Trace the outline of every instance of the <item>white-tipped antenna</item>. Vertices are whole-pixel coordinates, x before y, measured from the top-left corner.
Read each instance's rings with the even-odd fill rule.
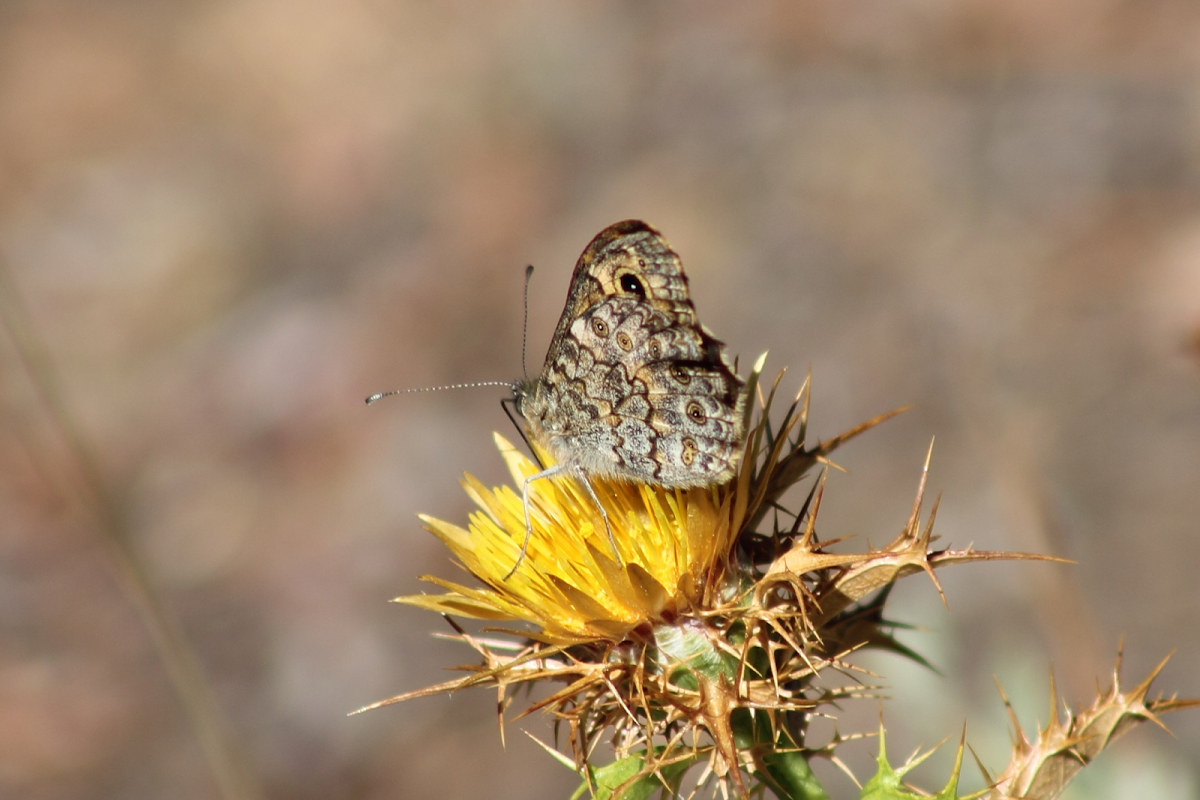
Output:
[[[442,386],[417,388],[391,391],[374,394],[366,398],[366,404],[370,405],[386,397],[401,394],[468,388],[499,386],[511,389],[515,393],[518,387],[518,383],[511,381],[486,381]],[[531,277],[534,270],[533,265],[528,265],[525,272],[524,301],[524,314],[522,338],[522,373],[527,381],[526,359],[528,316],[528,290]]]
[[[396,390],[374,394],[365,399],[368,406],[385,397],[401,394],[423,392],[427,392],[477,387],[500,386],[512,389],[514,384],[510,381],[489,381],[432,387],[428,387],[400,390]]]

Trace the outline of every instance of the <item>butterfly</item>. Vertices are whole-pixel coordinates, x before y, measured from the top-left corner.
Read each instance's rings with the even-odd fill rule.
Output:
[[[613,224],[596,235],[582,253],[574,269],[567,298],[539,377],[513,385],[515,408],[527,423],[528,433],[557,463],[525,479],[523,489],[526,535],[513,574],[525,556],[530,536],[529,484],[565,472],[580,482],[600,511],[615,555],[620,563],[609,520],[588,479],[592,477],[675,488],[694,488],[722,483],[733,476],[744,439],[742,382],[724,353],[724,345],[698,321],[680,259],[657,230],[640,220],[627,220]]]

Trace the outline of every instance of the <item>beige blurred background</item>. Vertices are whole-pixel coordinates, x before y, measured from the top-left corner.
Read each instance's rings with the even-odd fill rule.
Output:
[[[15,1],[0,4],[0,257],[28,314],[134,545],[195,648],[238,749],[268,798],[566,798],[576,780],[520,732],[553,735],[540,719],[497,733],[494,693],[480,689],[347,718],[359,705],[446,679],[445,667],[473,660],[464,648],[432,638],[442,620],[386,600],[423,590],[420,573],[459,574],[415,513],[462,521],[470,509],[456,482],[464,469],[495,483],[504,477],[489,432],[510,430],[493,388],[395,398],[367,410],[361,400],[373,391],[520,376],[523,266],[537,265],[530,291],[529,368],[537,371],[579,251],[607,223],[637,216],[659,227],[683,256],[701,317],[746,363],[767,348],[790,390],[813,368],[812,432],[823,437],[898,405],[914,409],[844,449],[826,495],[820,531],[880,545],[904,524],[929,440],[937,436],[930,487],[943,495],[937,528],[953,544],[1054,553],[1078,565],[999,565],[943,573],[949,613],[927,581],[913,579],[896,593],[893,616],[924,627],[901,636],[941,670],[941,677],[888,656],[869,659],[897,699],[883,706],[895,755],[966,732],[993,770],[1006,763],[1007,723],[991,677],[1003,683],[1027,726],[1047,718],[1048,667],[1071,703],[1086,702],[1124,635],[1131,682],[1174,648],[1161,688],[1200,696],[1200,5],[1186,0],[920,0],[692,2],[389,2],[378,0]],[[6,333],[0,343],[0,796],[49,800],[218,796],[204,755],[95,521],[82,510],[78,468]],[[1200,714],[1167,719],[1177,736],[1140,729],[1088,772],[1073,797],[1199,797]],[[847,706],[841,730],[875,727],[878,705]],[[916,775],[933,789],[950,761],[943,753]],[[846,755],[864,777],[873,743]],[[839,797],[855,794],[848,780],[824,771]]]

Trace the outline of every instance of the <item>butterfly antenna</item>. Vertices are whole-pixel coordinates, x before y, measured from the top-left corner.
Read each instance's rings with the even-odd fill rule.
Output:
[[[396,390],[374,394],[366,398],[366,403],[370,405],[385,397],[402,394],[424,392],[493,386],[502,386],[511,388],[513,383],[504,381],[489,381],[432,387],[428,387],[400,390]]]
[[[522,342],[522,371],[524,380],[528,382],[528,377],[526,365],[527,338],[528,318],[528,293],[530,281],[534,270],[533,265],[528,265],[525,272],[524,301],[524,312]]]

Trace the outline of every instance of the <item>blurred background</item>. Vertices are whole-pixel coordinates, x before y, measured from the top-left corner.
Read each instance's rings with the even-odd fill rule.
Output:
[[[1131,685],[1174,649],[1159,688],[1200,696],[1200,240],[1200,5],[1186,0],[919,0],[691,2],[388,2],[384,0],[13,0],[0,6],[0,286],[9,326],[0,342],[0,795],[45,800],[218,797],[218,787],[111,544],[112,529],[127,537],[193,648],[243,764],[266,798],[566,798],[577,781],[520,731],[553,737],[541,718],[510,725],[502,746],[490,690],[435,697],[348,718],[360,705],[444,680],[473,653],[430,635],[449,629],[434,615],[386,601],[426,589],[419,574],[460,575],[415,513],[463,521],[470,507],[457,482],[465,469],[494,484],[505,479],[490,431],[511,432],[492,388],[412,395],[365,408],[372,391],[521,376],[523,267],[537,265],[529,292],[529,371],[538,371],[579,251],[606,224],[636,216],[658,226],[684,258],[699,315],[746,364],[766,349],[790,392],[813,369],[812,435],[823,438],[901,404],[914,409],[840,450],[818,530],[881,546],[904,525],[931,437],[942,542],[1056,554],[1077,565],[1005,564],[943,572],[948,611],[928,581],[913,577],[895,593],[893,616],[922,627],[902,634],[941,674],[884,655],[864,660],[888,685],[889,752],[899,756],[962,730],[993,771],[1006,764],[1009,738],[994,674],[1028,727],[1048,717],[1051,664],[1064,698],[1078,707],[1108,680],[1122,636]],[[1073,785],[1073,797],[1199,797],[1200,714],[1167,718],[1178,739],[1144,725]],[[62,422],[76,427],[114,506],[114,528],[100,522]],[[13,332],[57,383],[64,414],[31,383]],[[878,703],[847,704],[840,730],[874,729]],[[949,752],[915,773],[930,789],[943,783]],[[844,754],[865,778],[873,741]],[[839,796],[855,791],[833,768],[822,773]]]

